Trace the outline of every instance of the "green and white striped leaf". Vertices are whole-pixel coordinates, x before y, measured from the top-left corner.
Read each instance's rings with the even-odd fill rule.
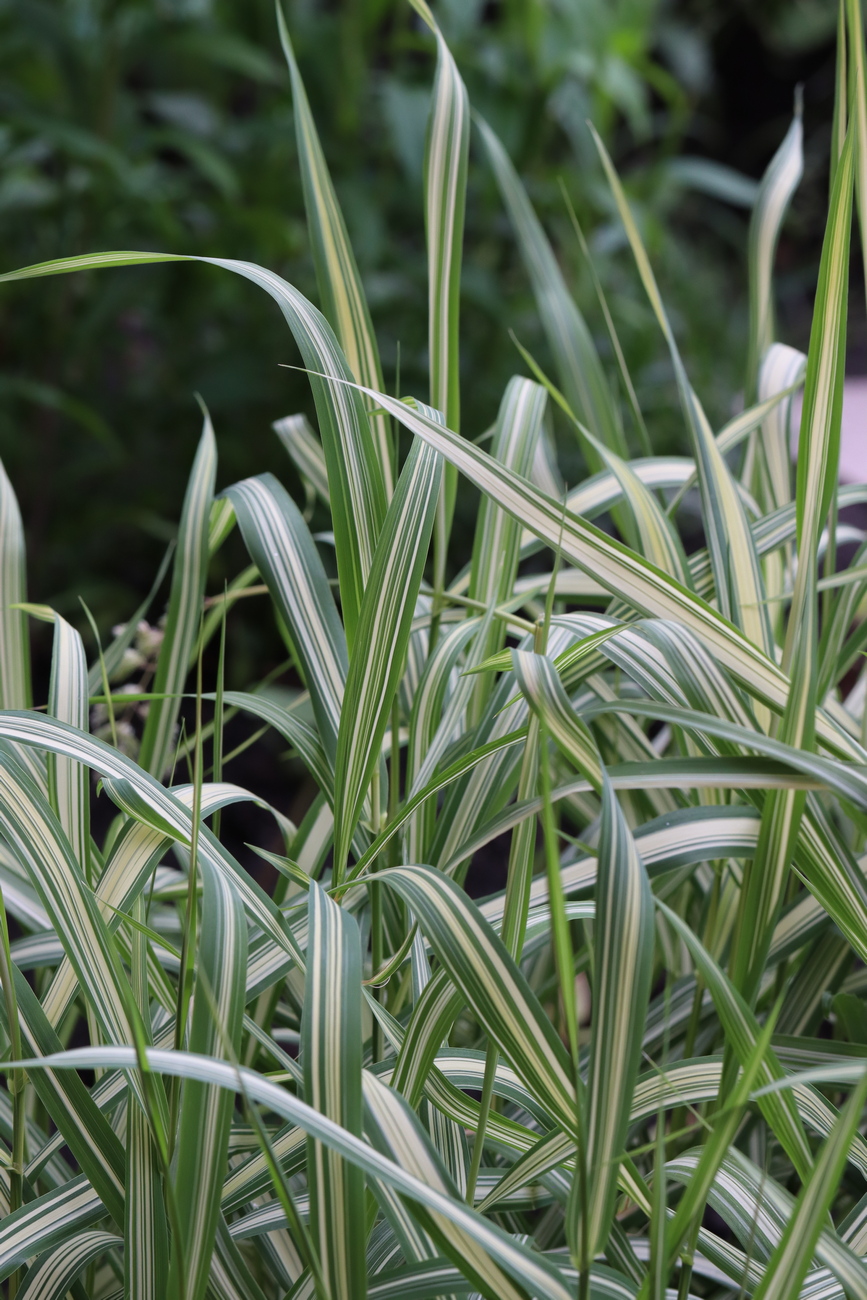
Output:
[[[725,1032],[727,1043],[745,1067],[760,1036],[760,1030],[751,1011],[744,1000],[697,938],[676,914],[657,899],[657,908],[687,946],[711,994]],[[812,1155],[794,1105],[787,1098],[779,1108],[775,1105],[776,1094],[765,1094],[760,1102],[769,1124],[786,1151],[800,1177],[805,1178],[813,1166]],[[759,1084],[783,1077],[783,1071],[772,1051],[768,1050],[762,1059],[757,1076]]]
[[[153,778],[112,747],[53,719],[32,713],[0,712],[0,737],[75,758],[116,783],[113,787],[115,797],[128,796],[131,805],[125,809],[189,848],[191,835],[189,812]],[[263,931],[286,956],[301,963],[301,955],[273,900],[255,883],[207,829],[203,828],[199,836],[199,861],[212,863],[217,870],[229,876],[245,907],[249,920]]]
[[[836,170],[823,249],[807,365],[798,459],[796,510],[799,559],[782,663],[791,675],[791,689],[779,732],[781,740],[796,749],[815,748],[817,679],[818,617],[816,595],[818,543],[836,485],[842,412],[851,217],[854,177],[853,139],[849,133]],[[772,921],[781,899],[806,797],[796,792],[772,792],[766,801],[759,844],[742,892],[738,931],[732,968],[735,981],[750,1001],[755,994]]]
[[[77,1236],[81,1230],[104,1216],[104,1207],[86,1179],[82,1176],[70,1180],[62,1187],[30,1201],[14,1213],[6,1216],[0,1225],[0,1279],[5,1279],[24,1262]]]
[[[63,1300],[86,1267],[108,1251],[122,1247],[123,1239],[112,1234],[97,1230],[79,1233],[39,1256],[30,1268],[17,1294],[22,1300]]]
[[[460,417],[459,332],[460,285],[469,141],[469,105],[466,90],[448,46],[425,0],[409,0],[437,40],[437,68],[427,134],[425,164],[425,221],[429,275],[429,332],[430,404],[444,414],[447,425],[458,430]]]
[[[418,1120],[400,1094],[391,1091],[368,1071],[364,1073],[364,1096],[370,1136],[375,1148],[426,1184],[457,1200],[460,1195],[426,1137]],[[468,1232],[441,1216],[431,1213],[421,1216],[421,1222],[443,1251],[453,1259],[462,1273],[470,1279],[483,1294],[515,1300],[523,1300],[528,1295]]]
[[[340,882],[352,838],[380,752],[408,646],[413,615],[431,537],[442,477],[442,460],[438,453],[417,440],[413,445],[390,504],[374,558],[359,617],[359,638],[347,678],[337,742],[335,785],[334,882]]]
[[[493,499],[486,497],[481,502],[476,524],[468,592],[469,597],[489,609],[505,604],[512,594],[518,567],[520,540],[520,531],[516,521],[498,507]],[[529,477],[542,434],[547,395],[543,387],[525,379],[514,376],[509,382],[500,405],[491,450],[492,456],[524,477]],[[491,620],[484,647],[476,646],[476,652],[483,660],[497,652],[505,642],[506,628],[502,622]],[[476,685],[474,717],[477,722],[486,698],[488,683],[481,680]]]
[[[200,623],[209,556],[208,539],[217,463],[216,443],[210,419],[206,412],[203,430],[186,492],[180,523],[164,637],[160,650],[153,687],[154,694],[170,694],[177,698],[156,699],[151,703],[144,729],[139,757],[139,764],[159,777],[171,766],[176,740],[175,733],[181,701],[177,696],[183,691]]]
[[[613,1216],[620,1157],[624,1150],[634,1088],[640,1064],[642,1041],[653,966],[653,910],[649,883],[631,833],[603,768],[601,822],[597,870],[592,1029],[589,1060],[586,1128],[589,1204],[585,1211],[586,1259],[591,1259],[604,1249]]]
[[[762,456],[767,476],[767,488],[764,499],[768,511],[785,507],[792,498],[791,450],[790,425],[794,397],[790,396],[774,406],[764,421],[760,443]],[[764,400],[803,381],[806,364],[806,355],[782,343],[773,343],[763,357],[758,376],[759,399]]]
[[[340,716],[348,666],[345,636],[324,569],[308,527],[290,496],[272,475],[265,475],[239,482],[226,491],[234,506],[246,546],[266,584],[288,631],[305,683],[309,688],[323,750],[332,765],[336,762]]]
[[[54,623],[54,637],[48,707],[52,715],[82,730],[88,730],[89,712],[89,694],[86,655],[81,637],[69,623],[49,607],[26,605],[26,611],[36,617]],[[89,876],[89,794],[86,771],[78,764],[59,755],[49,755],[47,765],[49,798],[83,873]]]
[[[18,502],[4,467],[0,461],[0,704],[4,708],[25,708],[30,706],[30,669],[27,615],[17,607],[26,599],[25,540]]]
[[[475,906],[452,880],[428,867],[394,867],[380,877],[388,887],[396,890],[415,914],[429,942],[454,983],[489,1035],[494,1038],[530,1092],[537,1097],[554,1121],[571,1133],[575,1129],[576,1101],[566,1052],[519,968],[514,963],[502,943]]]
[[[525,1283],[538,1300],[566,1300],[570,1293],[558,1275],[537,1256],[463,1204],[424,1182],[281,1087],[250,1070],[188,1053],[149,1048],[146,1052],[147,1062],[154,1071],[216,1084],[234,1092],[241,1086],[250,1099],[301,1126],[306,1132],[354,1162],[364,1172],[389,1183],[396,1191],[464,1228],[489,1255],[517,1280]],[[44,1061],[17,1062],[29,1070],[47,1065],[52,1068],[135,1068],[137,1061],[134,1049],[113,1046],[66,1051]]]
[[[383,387],[379,352],[361,279],[293,50],[282,7],[277,4],[277,19],[282,47],[290,71],[295,121],[295,131],[310,241],[323,313],[332,325],[353,375],[361,382],[375,388]],[[388,499],[392,491],[392,449],[387,417],[370,411],[368,417],[381,469],[385,494]],[[293,432],[293,444],[301,431],[297,427]],[[278,428],[278,434],[286,441],[283,430]],[[322,496],[328,500],[327,486]],[[297,421],[304,417],[288,417]]]
[[[50,806],[7,746],[0,750],[0,824],[18,854],[66,952],[101,1029],[110,1042],[134,1042],[130,1018],[132,994],[116,950],[64,832]]]
[[[309,422],[303,413],[284,417],[274,422],[272,427],[290,456],[305,484],[323,499],[325,503],[329,502],[328,480],[324,454],[321,443],[310,426]]]
[[[99,1208],[95,1217],[103,1217],[106,1209],[121,1229],[124,1222],[124,1153],[122,1145],[77,1075],[45,1069],[37,1072],[34,1078],[34,1088],[40,1101],[88,1180],[88,1191]],[[13,972],[22,1044],[34,1056],[47,1056],[62,1049],[61,1041],[46,1019],[36,996],[24,976],[13,966]],[[37,1253],[38,1245],[29,1254]]]
[[[803,174],[803,128],[800,104],[797,104],[792,124],[765,172],[758,193],[750,222],[749,245],[750,323],[745,391],[748,405],[756,400],[760,366],[775,337],[773,283],[773,265],[780,231],[788,206]]]
[[[130,912],[153,873],[153,868],[173,841],[163,827],[156,828],[146,823],[130,819],[117,837],[96,887],[95,898],[109,932],[116,932],[124,914]],[[58,1025],[76,991],[76,975],[68,959],[65,955],[43,1000],[43,1009],[51,1024]],[[233,802],[252,799],[249,793],[232,785],[204,783],[201,789],[201,814],[203,818]],[[180,786],[173,790],[173,795],[186,809],[193,809],[193,786]],[[120,788],[109,778],[105,783],[105,790],[121,803]]]
[[[683,547],[670,521],[651,492],[623,459],[606,447],[587,430],[581,427],[582,435],[595,446],[599,459],[611,470],[621,487],[624,500],[635,522],[641,553],[644,557],[685,586],[691,586],[691,579]]]
[[[311,882],[308,898],[307,972],[302,1030],[304,1093],[308,1104],[359,1139],[362,1129],[361,951],[357,923],[330,899],[315,882]],[[363,1300],[366,1290],[364,1177],[361,1169],[333,1148],[312,1136],[308,1138],[308,1179],[311,1196],[311,1237],[328,1291],[333,1300]]]
[[[167,1294],[187,1300],[201,1300],[205,1293],[209,1265],[220,1217],[221,1179],[226,1162],[234,1098],[223,1089],[195,1080],[185,1080],[182,1091],[177,1149],[177,1169],[173,1191],[176,1202],[180,1239],[173,1242]],[[197,955],[196,980],[189,1050],[209,1057],[239,1051],[245,995],[245,971],[247,952],[247,932],[243,908],[229,880],[204,861],[200,943]]]
[[[767,654],[771,653],[772,640],[761,571],[742,503],[700,403],[688,380],[651,265],[619,180],[606,150],[597,134],[592,132],[647,295],[669,348],[685,418],[692,442],[702,499],[703,523],[714,572],[718,605],[723,615],[742,629],[745,635]]]

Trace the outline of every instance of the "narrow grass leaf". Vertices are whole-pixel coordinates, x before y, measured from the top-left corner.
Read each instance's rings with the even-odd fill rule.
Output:
[[[375,388],[382,388],[382,373],[377,343],[363,286],[297,63],[282,8],[278,2],[277,17],[281,44],[290,71],[295,121],[295,132],[311,247],[323,312],[333,327],[353,374],[359,382]],[[392,450],[387,416],[370,411],[368,417],[380,465],[386,498],[392,493]],[[327,489],[322,498],[328,500]]]
[[[304,482],[328,505],[329,501],[328,480],[324,454],[321,443],[313,431],[304,413],[287,416],[274,422],[272,427],[290,456]]]
[[[552,249],[520,180],[501,142],[486,122],[476,116],[476,124],[482,137],[532,285],[537,307],[557,368],[560,384],[572,408],[599,439],[622,456],[627,455],[623,434],[613,406],[610,389],[588,326],[568,290]]]
[[[854,176],[853,138],[849,134],[837,166],[821,260],[808,357],[798,459],[796,510],[799,559],[782,663],[791,675],[791,689],[779,731],[781,741],[796,749],[814,749],[816,734],[818,619],[816,595],[818,542],[836,485],[842,411],[851,216]],[[762,832],[755,858],[744,883],[732,969],[735,981],[750,1001],[755,996],[772,924],[781,900],[804,806],[804,795],[796,792],[771,792],[765,805]]]
[[[17,500],[5,469],[0,462],[0,593],[0,704],[4,708],[27,708],[30,704],[30,666],[27,616],[18,606],[26,600],[25,545],[22,521]]]
[[[413,445],[390,504],[374,558],[359,617],[359,638],[347,678],[337,743],[335,775],[335,803],[334,884],[340,883],[352,838],[373,773],[380,760],[381,748],[408,646],[413,615],[431,537],[442,477],[442,460],[438,453],[418,440]]]
[[[234,1098],[223,1090],[197,1080],[185,1080],[182,1090],[177,1148],[177,1169],[173,1188],[181,1240],[173,1243],[167,1294],[187,1300],[202,1300],[207,1285],[208,1265],[214,1246],[220,1215],[221,1174],[225,1170]],[[247,931],[243,908],[229,880],[204,861],[201,933],[196,962],[196,986],[189,1049],[208,1057],[239,1051],[245,993],[245,969],[247,954]]]
[[[362,1128],[361,1057],[361,952],[357,923],[330,899],[315,882],[311,882],[308,898],[308,937],[302,1049],[305,1099],[314,1109],[360,1139]],[[362,1300],[366,1292],[364,1179],[362,1170],[332,1147],[311,1136],[308,1140],[308,1177],[311,1194],[311,1238],[332,1300]]]
[[[766,170],[761,183],[750,221],[749,244],[750,324],[745,390],[747,405],[756,401],[760,366],[774,339],[773,265],[780,232],[788,206],[803,174],[803,129],[801,105],[798,101],[792,124]]]
[[[264,475],[237,483],[226,491],[233,503],[247,548],[266,584],[287,629],[312,702],[323,749],[332,766],[336,760],[340,717],[348,665],[346,640],[324,568],[308,527],[290,496],[272,475]]]
[[[620,1155],[624,1151],[635,1083],[638,1074],[653,964],[653,908],[648,880],[633,837],[607,777],[603,769],[601,821],[597,873],[592,1029],[588,1070],[587,1119],[588,1205],[585,1209],[588,1259],[603,1251],[613,1219]]]

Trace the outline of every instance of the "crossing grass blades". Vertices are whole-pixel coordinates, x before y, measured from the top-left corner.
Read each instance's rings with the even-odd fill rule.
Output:
[[[139,614],[89,662],[82,636],[51,609],[26,603],[23,531],[10,481],[0,478],[0,881],[4,903],[0,964],[5,1085],[0,1090],[0,1274],[11,1297],[216,1300],[636,1297],[867,1298],[867,1143],[860,1133],[867,1091],[867,721],[865,541],[836,521],[842,507],[867,501],[867,487],[836,485],[853,212],[867,220],[867,98],[860,7],[850,0],[841,17],[831,193],[808,356],[776,341],[771,278],[778,231],[803,166],[798,114],[763,180],[751,225],[749,350],[743,412],[714,432],[690,384],[639,230],[601,143],[599,156],[678,386],[686,455],[657,457],[626,368],[606,370],[504,148],[482,120],[473,127],[494,171],[547,335],[552,373],[519,353],[490,438],[460,426],[458,300],[471,112],[458,70],[424,0],[413,0],[437,58],[425,161],[431,391],[410,398],[387,395],[365,295],[282,18],[320,310],[272,272],[241,261],[203,259],[246,278],[277,301],[309,374],[318,429],[296,414],[276,426],[309,497],[331,513],[336,587],[300,506],[270,474],[217,489],[217,442],[207,415],[180,519],[165,626],[135,760],[107,695],[125,673]],[[270,896],[219,842],[219,809],[257,795],[223,779],[222,730],[230,710],[273,728],[305,763],[318,794],[299,827],[274,812],[285,846]],[[230,619],[260,618],[264,603],[234,598],[265,586],[304,689],[230,691],[201,679],[201,647]],[[33,616],[54,621],[48,710],[31,708],[27,628]],[[236,527],[251,561],[222,599],[206,601],[210,559]],[[472,555],[448,560],[458,475],[479,489]],[[127,251],[53,262],[4,275],[8,280],[170,259]],[[496,841],[505,888],[477,901],[464,888],[472,856]],[[583,482],[563,486],[550,437],[553,411],[589,466]],[[705,548],[687,554],[677,529],[686,494],[700,503]],[[90,833],[92,779],[117,815],[101,843]],[[805,386],[796,482],[788,459],[791,398]],[[183,694],[196,698],[196,734],[177,740]],[[178,746],[184,742],[195,779],[170,785]],[[856,538],[855,560],[838,573],[836,546]]]

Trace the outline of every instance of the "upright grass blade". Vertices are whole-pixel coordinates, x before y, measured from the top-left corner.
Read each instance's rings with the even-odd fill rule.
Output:
[[[353,918],[331,900],[313,881],[308,894],[308,937],[303,1034],[304,1093],[307,1103],[350,1134],[360,1137],[362,1127],[361,1060],[361,955],[358,928]],[[362,1300],[366,1293],[364,1177],[359,1166],[312,1136],[308,1140],[308,1177],[311,1195],[311,1238],[331,1300]]]
[[[360,382],[377,389],[383,387],[379,352],[361,279],[296,60],[282,6],[277,2],[277,18],[281,42],[290,72],[295,119],[295,131],[311,246],[323,312],[333,327],[354,377]],[[368,416],[380,465],[386,498],[390,498],[393,489],[392,468],[393,455],[388,420],[382,413],[371,411]]]
[[[431,537],[442,478],[442,460],[438,453],[416,440],[404,467],[381,532],[359,617],[359,639],[348,674],[338,736],[335,776],[334,884],[341,883],[349,848],[370,782],[376,768],[409,641],[414,610]]]
[[[29,642],[26,616],[19,607],[26,598],[25,546],[22,522],[16,497],[4,467],[0,462],[0,702],[3,708],[25,708],[30,706],[30,675]]]
[[[171,1300],[202,1300],[207,1285],[209,1260],[212,1254],[220,1216],[220,1176],[225,1167],[233,1109],[233,1097],[221,1089],[194,1079],[185,1081],[181,1100],[174,1193],[179,1221],[180,1240],[173,1240],[167,1294]],[[200,941],[197,955],[196,988],[189,1049],[204,1056],[217,1056],[229,1051],[238,1054],[245,997],[244,978],[247,953],[247,931],[243,908],[230,882],[203,862],[203,894]]]
[[[174,261],[199,260],[231,270],[258,285],[275,299],[292,331],[309,371],[327,376],[314,379],[312,385],[328,472],[338,569],[347,639],[351,647],[363,590],[386,506],[382,472],[361,396],[343,382],[352,378],[342,351],[328,322],[299,291],[278,276],[253,264],[229,259],[188,257],[174,254],[119,252],[60,259],[2,275],[0,281],[58,274],[105,267]]]
[[[289,495],[272,475],[264,475],[235,484],[228,489],[248,550],[263,577],[291,639],[293,650],[310,694],[323,749],[332,767],[336,761],[341,710],[348,666],[345,637],[323,565],[306,523]]]
[[[482,500],[476,524],[468,596],[488,609],[503,605],[512,594],[519,562],[520,530],[516,521],[498,507],[491,498]],[[490,454],[524,477],[529,477],[541,435],[547,395],[542,387],[525,379],[514,377],[508,383],[499,410]],[[491,621],[484,645],[476,648],[481,659],[497,652],[505,643],[506,627],[501,621]],[[478,721],[488,694],[489,683],[483,678],[477,684],[473,705],[473,720]]]
[[[518,679],[543,727],[599,792],[602,806],[596,889],[596,923],[594,934],[593,1012],[585,1129],[588,1180],[586,1205],[580,1207],[579,1256],[583,1270],[604,1247],[610,1230],[620,1154],[624,1148],[633,1090],[639,1067],[642,1038],[653,960],[652,904],[646,874],[591,735],[571,709],[550,662],[540,656],[513,652]]]
[[[48,607],[28,605],[21,607],[36,617],[54,623],[54,639],[49,694],[49,712],[62,721],[83,730],[88,730],[89,712],[89,695],[86,657],[83,642],[77,631],[64,619]],[[79,764],[60,755],[51,755],[48,759],[48,785],[51,804],[69,841],[83,874],[90,880],[89,793],[86,770]]]
[[[851,214],[855,165],[852,134],[848,136],[836,172],[822,256],[808,358],[798,460],[796,508],[799,559],[782,663],[791,673],[791,687],[780,730],[780,740],[794,748],[811,749],[815,744],[817,660],[816,586],[818,542],[836,485],[842,409]],[[769,940],[770,927],[780,903],[804,805],[804,796],[795,792],[771,792],[765,804],[762,829],[756,856],[744,882],[732,971],[737,985],[750,1001],[755,995]]]
[[[557,368],[560,384],[573,410],[602,442],[623,457],[628,455],[621,427],[614,409],[610,390],[590,330],[568,290],[552,249],[520,180],[501,142],[486,122],[477,115],[475,120],[484,143],[532,285],[537,307]]]
[[[793,398],[789,398],[774,406],[764,422],[761,441],[761,457],[765,468],[766,478],[760,498],[768,511],[785,507],[792,500],[791,452],[789,429]],[[806,362],[804,354],[784,344],[773,343],[763,357],[758,376],[758,393],[760,402],[803,381]]]
[[[862,246],[867,225],[867,61],[865,57],[865,40],[861,7],[853,0],[841,0],[840,19],[840,39],[838,51],[838,85],[835,100],[835,147],[832,169],[832,193],[838,166],[843,154],[848,113],[852,115],[850,127],[855,133],[855,191]]]
[[[406,785],[411,801],[427,784],[456,735],[472,689],[466,676],[455,681],[464,652],[476,639],[480,625],[474,620],[467,619],[445,632],[429,655],[415,694],[409,721],[406,761]],[[434,828],[436,810],[433,801],[429,800],[409,815],[404,835],[405,851],[410,861],[424,861],[429,855],[428,851]],[[477,647],[472,655],[481,659],[483,653]]]
[[[441,412],[448,427],[460,429],[459,313],[469,140],[469,105],[466,89],[450,51],[426,0],[409,0],[418,14],[437,39],[437,67],[427,131],[424,172],[426,241],[428,265],[428,317],[429,401],[434,410]],[[438,634],[439,601],[445,583],[447,556],[456,488],[456,475],[451,465],[446,465],[438,504],[434,536],[434,618],[431,633],[434,642]]]
[[[213,497],[217,462],[216,443],[209,415],[205,411],[204,426],[188,485],[181,517],[164,638],[160,651],[153,688],[155,694],[174,697],[154,700],[150,707],[142,738],[139,760],[142,767],[160,777],[170,767],[176,741],[175,734],[183,690],[200,622],[209,555],[208,546],[209,521]]]
[[[794,120],[767,169],[761,183],[750,222],[749,246],[750,323],[745,388],[745,403],[750,406],[757,400],[759,371],[764,357],[774,340],[773,264],[781,227],[789,204],[803,174],[803,137],[802,106],[800,96],[796,100]]]
[[[587,1263],[604,1249],[611,1225],[618,1180],[619,1160],[624,1149],[634,1087],[640,1065],[642,1040],[653,965],[653,914],[649,884],[631,833],[606,775],[603,771],[601,829],[599,846],[594,941],[593,1021],[588,1073],[587,1120],[588,1207],[584,1210]]]
[[[431,405],[444,414],[448,426],[458,431],[460,415],[459,336],[459,303],[469,137],[469,107],[466,89],[445,40],[425,0],[409,0],[437,40],[437,69],[428,128],[425,163],[425,218],[429,273],[429,352]]]
[[[162,1181],[163,1169],[148,1117],[139,1105],[127,1106],[125,1211],[124,1228],[124,1300],[143,1300],[166,1291],[169,1258],[168,1229]],[[140,930],[133,934],[130,966],[132,991],[141,1014],[149,1017],[150,998],[147,965],[147,939]],[[139,898],[134,906],[135,918],[141,923],[145,916],[143,901]]]

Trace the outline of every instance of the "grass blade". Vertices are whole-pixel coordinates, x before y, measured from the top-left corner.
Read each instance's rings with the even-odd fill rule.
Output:
[[[309,1105],[359,1139],[362,1127],[361,1058],[361,952],[357,924],[345,911],[333,903],[315,882],[311,882],[308,898],[307,976],[302,1026],[305,1099]],[[364,1176],[360,1167],[312,1136],[308,1140],[308,1177],[311,1194],[311,1237],[329,1293],[333,1300],[362,1300],[366,1293]]]
[[[333,327],[353,374],[359,382],[378,389],[383,387],[379,352],[361,279],[296,60],[282,8],[278,2],[277,18],[281,42],[290,72],[294,110],[296,139],[311,247],[323,312]],[[393,455],[387,417],[380,413],[367,412],[379,461],[386,498],[391,497]]]
[[[499,139],[487,124],[476,115],[476,124],[482,137],[530,279],[543,327],[554,357],[561,386],[573,410],[602,442],[623,457],[628,454],[620,424],[614,411],[610,389],[588,326],[568,290],[551,247],[520,180]]]
[[[758,192],[750,223],[749,246],[750,321],[745,389],[745,404],[752,405],[757,398],[759,372],[764,357],[773,342],[775,334],[772,277],[774,260],[780,231],[789,203],[803,175],[803,131],[801,102],[798,97],[792,124],[765,172]]]
[[[416,440],[404,466],[381,533],[359,617],[359,642],[348,673],[338,736],[335,778],[334,884],[341,882],[351,841],[373,773],[380,760],[381,748],[410,638],[412,620],[432,532],[442,476],[442,459],[435,451]]]
[[[205,411],[203,429],[184,501],[175,556],[164,640],[161,647],[153,687],[154,693],[178,695],[183,691],[200,622],[209,555],[208,546],[209,524],[217,464],[216,444],[210,418]],[[139,753],[139,764],[159,777],[170,767],[175,745],[175,732],[181,704],[180,698],[155,700],[150,706]]]
[[[221,1175],[225,1167],[234,1103],[232,1095],[199,1080],[186,1080],[181,1099],[174,1191],[181,1241],[173,1240],[167,1295],[185,1300],[202,1300],[207,1285],[208,1269],[220,1218]],[[196,990],[189,1043],[190,1051],[207,1056],[239,1051],[244,1002],[247,932],[242,906],[229,881],[203,862],[203,893],[200,940],[196,966]]]
[[[308,527],[288,493],[271,474],[238,482],[226,491],[232,500],[245,543],[267,586],[289,635],[305,683],[309,688],[322,747],[332,766],[336,761],[340,717],[348,665],[345,637],[324,568]]]
[[[0,464],[0,586],[3,596],[0,608],[0,702],[3,708],[25,708],[30,706],[30,675],[29,642],[26,616],[19,607],[26,599],[25,547],[22,522],[16,497],[4,467]]]

